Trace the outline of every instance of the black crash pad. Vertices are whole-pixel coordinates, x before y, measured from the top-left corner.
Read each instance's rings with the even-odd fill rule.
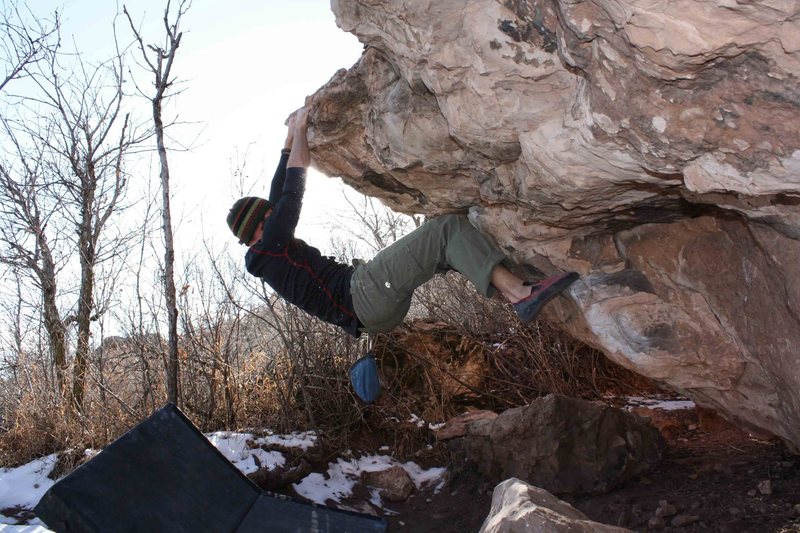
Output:
[[[278,532],[385,532],[386,520],[366,515],[333,509],[299,501],[262,491],[221,454],[174,404],[168,404],[111,444],[89,461],[55,484],[42,498],[33,511],[55,532],[89,532],[104,533],[142,531],[153,532],[229,532],[233,533]]]

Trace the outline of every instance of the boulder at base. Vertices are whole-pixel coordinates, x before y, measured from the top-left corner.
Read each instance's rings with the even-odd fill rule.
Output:
[[[591,521],[582,513],[567,503],[560,500],[546,490],[532,486],[518,479],[512,478],[499,484],[494,490],[490,512],[483,524],[480,533],[540,532],[555,533],[563,532],[576,533],[616,533],[631,532],[627,529],[606,525]]]
[[[415,489],[414,483],[405,469],[401,466],[394,466],[384,470],[372,472],[364,472],[362,475],[362,480],[366,485],[377,488],[381,490],[381,496],[392,502],[401,502],[406,500]]]
[[[664,442],[658,430],[648,424],[646,419],[611,406],[558,395],[548,395],[525,406],[508,410],[491,420],[481,420],[467,426],[466,436],[453,442],[458,446],[462,446],[468,459],[475,464],[482,474],[497,481],[511,477],[519,478],[557,494],[602,493],[626,481],[646,473],[660,461],[664,448]]]

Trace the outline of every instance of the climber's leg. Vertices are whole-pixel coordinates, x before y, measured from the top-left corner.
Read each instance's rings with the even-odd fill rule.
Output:
[[[505,257],[462,215],[444,215],[428,222],[378,253],[371,261],[357,268],[353,276],[351,291],[356,312],[368,331],[387,331],[400,324],[408,311],[412,294],[415,289],[432,278],[436,272],[451,269],[457,270],[471,281],[479,293],[488,297],[495,293],[495,287],[491,284],[492,272]]]

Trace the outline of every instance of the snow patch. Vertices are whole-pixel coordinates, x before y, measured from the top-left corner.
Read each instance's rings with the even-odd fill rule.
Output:
[[[300,495],[318,504],[325,505],[328,501],[341,504],[342,500],[352,496],[354,487],[360,481],[362,472],[370,472],[381,471],[397,465],[402,466],[409,475],[418,490],[424,486],[436,482],[435,493],[439,492],[444,485],[444,476],[445,468],[432,468],[427,470],[423,469],[413,462],[400,463],[388,456],[382,455],[372,455],[350,460],[339,459],[334,463],[330,463],[326,475],[315,473],[311,474],[298,483],[293,485],[294,490]],[[383,507],[374,499],[376,495],[372,494],[371,502],[378,507]]]
[[[277,445],[292,448],[299,448],[305,451],[316,445],[317,436],[313,431],[306,432],[296,432],[286,435],[271,435],[260,438],[256,440],[256,444]]]
[[[438,493],[445,485],[445,468],[424,469],[413,462],[402,463],[387,455],[373,455],[357,458],[348,450],[343,457],[330,464],[326,474],[312,473],[294,486],[298,494],[316,503],[323,504],[330,501],[341,504],[342,500],[352,495],[354,486],[360,481],[362,472],[380,471],[398,465],[405,469],[418,490],[435,483],[434,492]],[[216,432],[205,435],[209,441],[245,475],[261,468],[274,468],[285,464],[285,457],[277,451],[264,451],[261,446],[277,445],[305,449],[312,447],[316,442],[316,436],[311,432],[286,435],[270,435],[256,438],[252,433]],[[47,478],[56,462],[57,455],[53,454],[13,469],[0,468],[0,509],[11,508],[33,509],[47,490],[53,485],[54,481]],[[0,533],[52,533],[35,517],[26,525],[16,525],[17,518],[0,515]],[[371,488],[369,504],[379,508],[383,507],[379,491]],[[412,421],[426,423],[421,418],[412,416]],[[370,512],[370,508],[356,509],[361,512]],[[87,450],[87,456],[97,452]],[[389,509],[384,509],[384,513],[394,513]]]
[[[657,409],[670,411],[677,410],[688,410],[693,409],[697,406],[693,401],[684,399],[668,399],[656,397],[650,398],[635,396],[630,396],[626,398],[626,409],[641,406],[653,409]]]
[[[44,494],[55,482],[47,477],[57,462],[57,454],[52,454],[41,458],[15,468],[0,468],[0,509],[19,507],[32,510]],[[0,515],[0,523],[17,523],[15,519]]]
[[[422,428],[427,427],[432,430],[438,429],[444,426],[446,422],[438,423],[432,423],[428,422],[414,414],[412,414],[408,422],[414,424],[418,427]],[[382,447],[380,451],[385,451]],[[386,451],[390,448],[386,447]]]
[[[427,424],[426,421],[419,417],[415,414],[412,413],[410,418],[407,422],[412,423],[421,428],[426,427]]]
[[[694,409],[696,406],[694,402],[689,400],[675,400],[671,401],[667,401],[659,402],[650,406],[651,408],[671,411],[672,410],[685,410]]]
[[[52,531],[40,525],[10,525],[0,524],[0,533],[53,533]]]

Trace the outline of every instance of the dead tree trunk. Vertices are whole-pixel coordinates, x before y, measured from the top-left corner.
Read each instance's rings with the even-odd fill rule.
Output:
[[[66,328],[58,310],[57,301],[57,289],[55,264],[46,240],[42,234],[38,244],[42,259],[42,266],[36,273],[41,286],[44,324],[49,338],[58,389],[63,401],[68,399],[67,376],[69,364],[67,358],[67,335]]]
[[[98,240],[112,213],[116,208],[125,185],[122,169],[123,158],[125,154],[129,118],[126,114],[122,128],[119,143],[116,148],[116,161],[109,157],[109,162],[113,164],[113,169],[108,176],[100,176],[96,167],[100,160],[99,155],[100,147],[95,145],[95,134],[97,130],[84,128],[84,137],[86,152],[92,156],[83,160],[71,154],[73,171],[79,178],[79,196],[75,201],[80,207],[80,218],[78,222],[78,243],[81,277],[77,311],[75,319],[78,331],[73,370],[72,398],[73,406],[77,411],[82,411],[86,389],[86,373],[89,362],[91,323],[98,315],[94,298]],[[98,206],[98,186],[103,185],[104,181],[110,184],[106,197],[110,200],[107,205]],[[119,113],[122,96],[120,78],[117,105],[109,116],[116,117]],[[107,134],[108,130],[104,130],[100,140]]]
[[[153,100],[153,111],[160,165],[160,177],[162,192],[162,227],[165,248],[164,267],[164,289],[166,308],[168,316],[168,337],[169,361],[167,385],[168,395],[168,401],[178,404],[179,399],[178,380],[179,374],[178,343],[177,323],[178,315],[176,299],[176,288],[174,278],[174,265],[175,257],[170,204],[170,180],[166,148],[164,142],[164,128],[162,118],[162,102],[166,85],[159,87],[156,96]],[[170,64],[178,43],[177,40],[170,56]]]
[[[29,274],[40,291],[42,320],[49,340],[52,362],[55,372],[58,394],[62,400],[68,399],[67,375],[69,366],[67,355],[67,329],[57,303],[58,295],[57,264],[46,229],[48,224],[49,215],[40,204],[42,200],[39,191],[43,189],[42,164],[44,157],[41,149],[29,157],[8,122],[4,120],[2,122],[10,144],[15,147],[19,168],[16,172],[0,162],[0,201],[3,223],[0,227],[0,242],[4,248],[0,261],[14,270],[18,276]]]
[[[173,24],[169,23],[170,7],[169,1],[164,13],[163,22],[166,33],[165,46],[145,45],[143,39],[133,23],[127,8],[123,5],[123,11],[127,17],[145,61],[154,77],[155,94],[151,99],[156,141],[160,165],[160,178],[162,193],[162,228],[165,248],[163,281],[168,323],[168,344],[167,389],[168,400],[179,405],[180,392],[179,387],[179,369],[177,324],[178,320],[177,297],[174,276],[174,265],[175,257],[170,204],[170,178],[166,146],[164,140],[165,127],[162,114],[163,103],[174,80],[170,76],[182,35],[178,30],[180,21],[189,6],[189,2],[181,1]],[[148,49],[152,52],[152,56],[148,53]]]

